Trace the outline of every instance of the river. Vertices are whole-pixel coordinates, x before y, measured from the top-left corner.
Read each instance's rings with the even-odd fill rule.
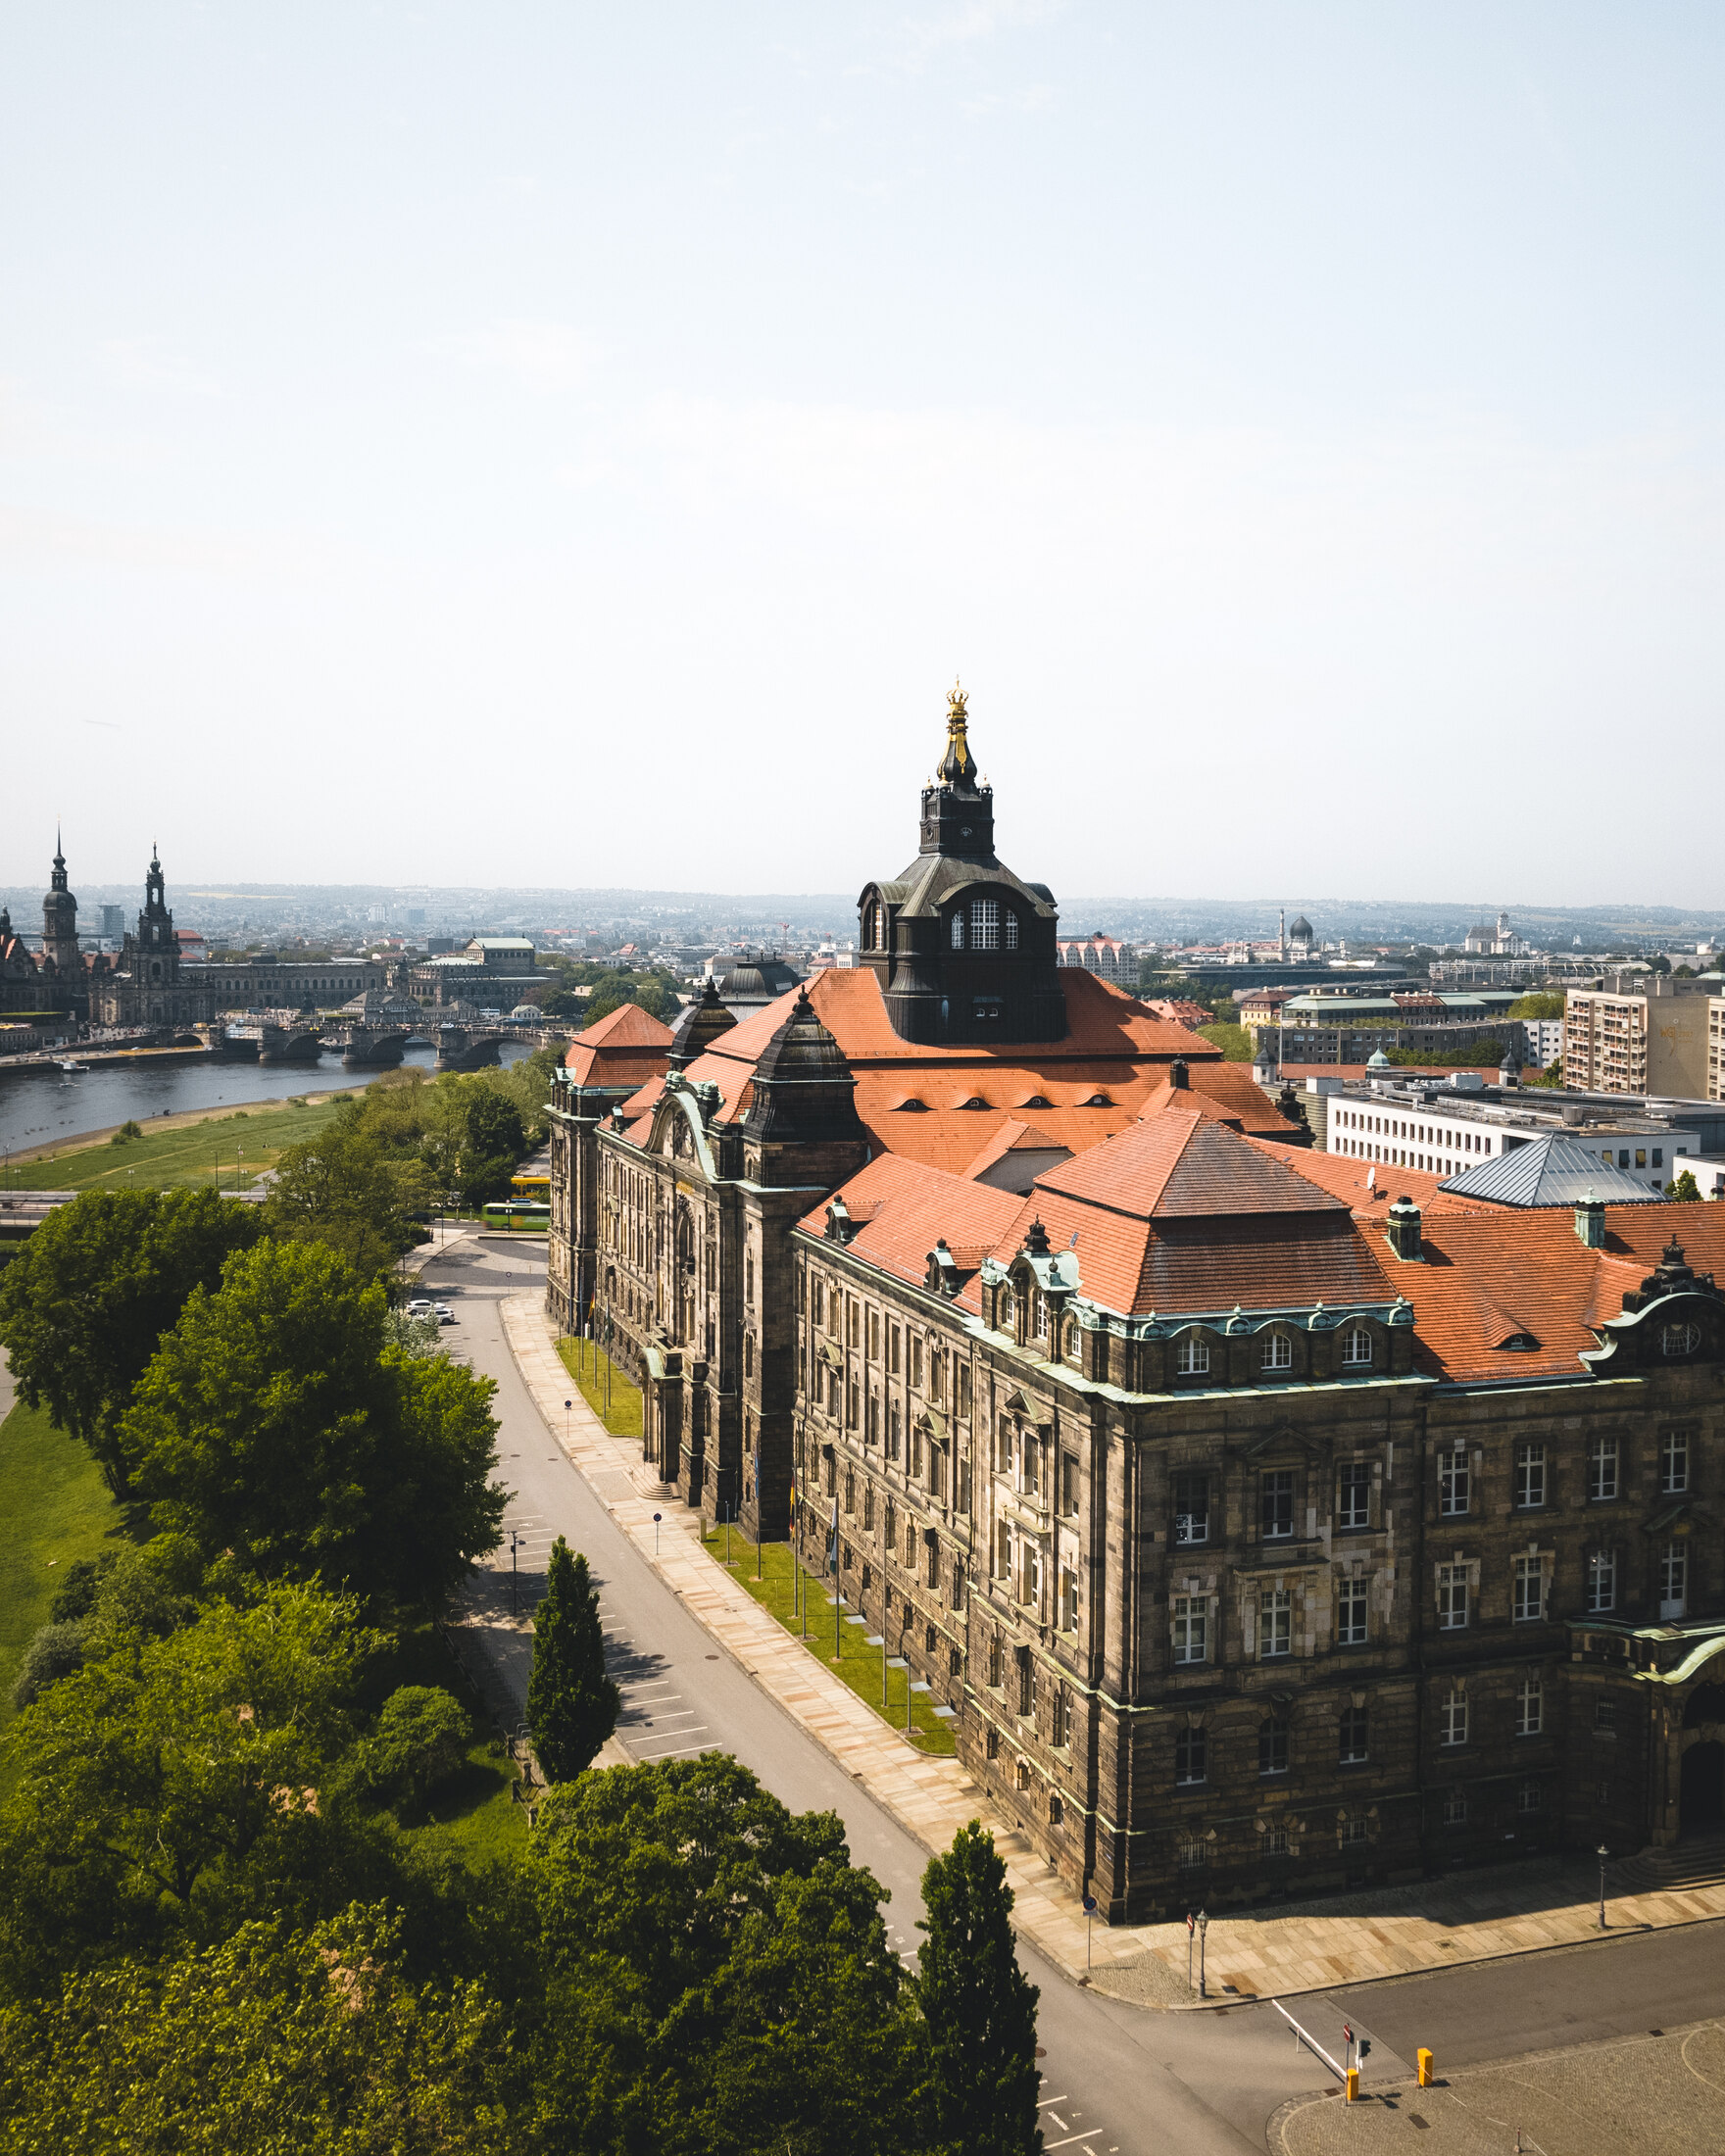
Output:
[[[344,1068],[338,1054],[324,1054],[316,1063],[271,1064],[233,1060],[140,1065],[96,1065],[84,1074],[67,1076],[52,1064],[0,1069],[0,1154],[38,1147],[134,1120],[146,1125],[151,1117],[199,1109],[230,1108],[362,1085],[379,1072]],[[428,1047],[407,1050],[401,1065],[432,1071],[435,1051]],[[500,1050],[500,1060],[510,1065],[533,1052],[527,1044],[507,1043]]]

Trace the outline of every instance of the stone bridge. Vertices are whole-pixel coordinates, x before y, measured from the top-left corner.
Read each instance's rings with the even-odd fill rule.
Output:
[[[292,1013],[251,1013],[240,1019],[198,1029],[201,1035],[218,1054],[244,1054],[254,1050],[261,1063],[277,1063],[287,1061],[316,1061],[324,1044],[318,1023]]]

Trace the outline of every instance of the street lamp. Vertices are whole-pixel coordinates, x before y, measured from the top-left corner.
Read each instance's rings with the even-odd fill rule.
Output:
[[[1205,1953],[1208,1920],[1207,1911],[1201,1909],[1196,1919],[1200,1940],[1200,1994],[1202,1999],[1207,1998]]]
[[[511,1530],[512,1571],[512,1615],[518,1615],[518,1546],[520,1538],[518,1530]]]
[[[1083,1908],[1087,1922],[1087,1976],[1092,1967],[1091,1933],[1091,1924],[1098,1907],[1098,1902],[1092,1894],[1086,1892],[1083,1897]]]
[[[1602,1842],[1597,1851],[1600,1867],[1599,1928],[1602,1930],[1607,1928],[1605,1904],[1605,1869],[1608,1852],[1607,1846]]]

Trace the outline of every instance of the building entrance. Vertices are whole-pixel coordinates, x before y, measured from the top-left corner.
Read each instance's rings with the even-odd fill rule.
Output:
[[[1716,1830],[1725,1824],[1725,1743],[1715,1740],[1704,1740],[1690,1747],[1682,1757],[1680,1795],[1680,1830],[1686,1832]]]

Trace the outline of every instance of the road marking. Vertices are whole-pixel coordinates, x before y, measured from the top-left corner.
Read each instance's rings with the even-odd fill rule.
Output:
[[[643,1762],[689,1754],[698,1754],[716,1747],[712,1742],[697,1746],[693,1745],[669,1748],[656,1752],[638,1751],[635,1756]]]
[[[1063,2132],[1067,2131],[1066,2122],[1062,2121],[1051,2108],[1050,2113],[1051,2122],[1059,2132]]]
[[[1057,2103],[1069,2100],[1067,2096],[1063,2095],[1056,2098],[1040,2100],[1037,2109],[1043,2109]]]
[[[1044,2144],[1045,2152],[1070,2145],[1074,2142],[1084,2142],[1089,2140],[1092,2130],[1086,2130],[1083,2132],[1071,2134],[1064,2140]]]

